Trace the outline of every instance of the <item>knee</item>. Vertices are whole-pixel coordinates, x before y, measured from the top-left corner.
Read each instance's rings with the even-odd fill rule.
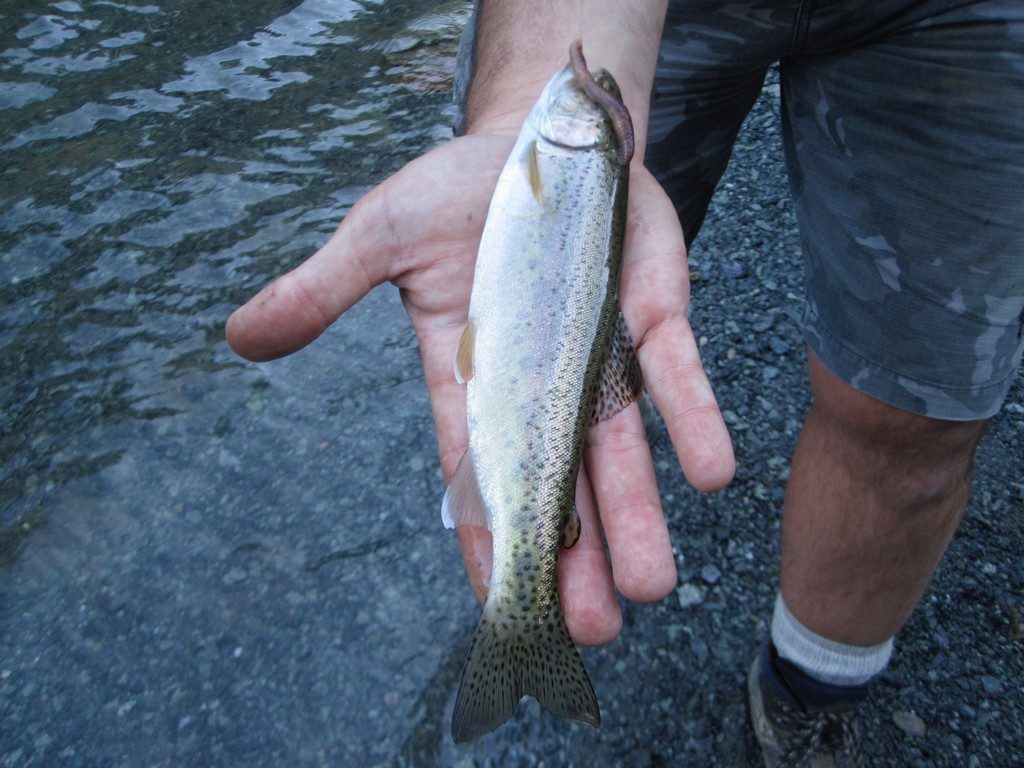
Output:
[[[966,496],[975,449],[985,429],[986,421],[955,422],[933,419],[896,408],[859,392],[835,376],[811,355],[810,371],[814,402],[809,419],[815,420],[828,440],[841,455],[846,454],[850,462],[856,462],[864,482],[869,482],[890,495],[893,503],[904,509],[933,509],[935,504],[954,495]]]

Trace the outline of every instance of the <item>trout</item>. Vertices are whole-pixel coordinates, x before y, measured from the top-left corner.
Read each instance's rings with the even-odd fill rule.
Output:
[[[557,593],[556,567],[560,546],[573,544],[580,528],[573,499],[587,425],[618,412],[636,398],[642,386],[635,351],[619,309],[618,292],[625,223],[629,164],[633,149],[632,125],[614,80],[606,71],[589,72],[578,41],[570,50],[570,64],[551,78],[526,120],[497,183],[485,223],[476,264],[467,324],[455,355],[455,377],[466,385],[469,446],[446,492],[441,513],[447,525],[486,525],[493,536],[493,564],[488,596],[463,671],[451,728],[455,742],[467,742],[498,727],[511,716],[523,695],[533,696],[551,713],[599,726],[599,703],[584,665],[568,631]]]

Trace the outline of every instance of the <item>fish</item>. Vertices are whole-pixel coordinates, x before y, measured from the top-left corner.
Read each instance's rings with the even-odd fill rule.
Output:
[[[599,703],[583,661],[569,634],[558,596],[556,569],[560,548],[574,544],[580,529],[573,499],[588,425],[612,416],[640,396],[642,379],[636,353],[618,301],[633,134],[630,118],[613,77],[604,70],[589,72],[578,40],[570,49],[570,64],[552,76],[526,119],[497,182],[484,225],[475,268],[467,323],[454,354],[454,377],[466,386],[469,445],[445,493],[441,513],[446,525],[484,525],[492,532],[493,560],[489,590],[463,671],[452,719],[452,740],[462,744],[498,728],[512,715],[524,695],[534,696],[548,712],[599,727]]]

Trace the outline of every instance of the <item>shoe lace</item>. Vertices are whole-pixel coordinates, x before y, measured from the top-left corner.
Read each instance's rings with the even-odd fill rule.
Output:
[[[789,766],[809,765],[811,758],[817,755],[829,754],[836,758],[846,758],[851,762],[840,765],[859,766],[860,738],[853,713],[848,711],[821,711],[809,713],[787,708],[779,714],[779,724],[787,735],[785,745],[780,756],[780,764]]]

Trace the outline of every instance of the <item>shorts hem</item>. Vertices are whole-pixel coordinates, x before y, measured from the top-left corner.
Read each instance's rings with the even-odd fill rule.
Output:
[[[953,421],[971,421],[991,418],[1001,409],[1016,373],[998,381],[976,387],[960,387],[926,381],[901,373],[867,358],[853,350],[838,336],[827,328],[808,307],[804,316],[803,333],[806,344],[831,372],[858,391],[902,410],[935,419]],[[907,390],[907,383],[928,391],[927,400]],[[958,392],[970,395],[971,406],[956,397]],[[865,370],[871,371],[870,377],[862,375]]]

